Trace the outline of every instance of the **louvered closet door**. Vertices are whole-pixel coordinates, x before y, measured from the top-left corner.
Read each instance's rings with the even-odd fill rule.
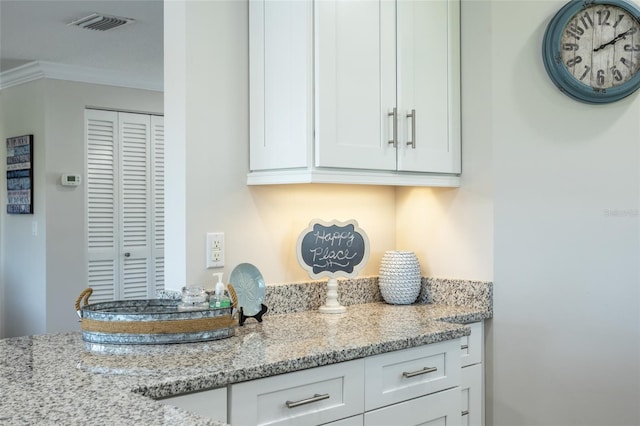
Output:
[[[149,295],[149,281],[153,278],[150,273],[150,246],[152,231],[150,163],[150,121],[149,116],[125,113],[119,113],[120,162],[120,199],[121,247],[121,266],[122,299],[146,299]]]
[[[118,282],[118,264],[116,260],[118,253],[117,218],[117,200],[115,184],[117,180],[116,168],[117,140],[117,113],[108,111],[85,110],[85,135],[87,154],[86,188],[87,192],[87,232],[88,254],[88,285],[93,289],[92,302],[106,301],[117,299],[119,295],[114,283]]]
[[[164,136],[163,117],[106,111],[86,110],[87,148],[87,209],[89,266],[88,283],[94,290],[92,301],[153,298],[156,290],[164,288]]]

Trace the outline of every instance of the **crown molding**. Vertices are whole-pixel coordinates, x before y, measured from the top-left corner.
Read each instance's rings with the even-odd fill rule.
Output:
[[[68,65],[43,61],[34,61],[0,73],[0,90],[44,78],[63,80],[94,84],[114,86],[156,91],[163,91],[163,86],[162,82],[155,82],[148,79],[140,78],[126,72]]]

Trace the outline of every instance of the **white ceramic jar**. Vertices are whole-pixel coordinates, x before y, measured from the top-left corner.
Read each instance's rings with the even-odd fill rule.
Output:
[[[386,251],[382,258],[379,271],[379,286],[383,299],[390,304],[409,304],[414,303],[420,293],[421,285],[421,278],[420,267],[418,259],[414,252],[410,251]]]

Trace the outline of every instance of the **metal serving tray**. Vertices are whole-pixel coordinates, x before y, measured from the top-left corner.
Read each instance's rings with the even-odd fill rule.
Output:
[[[128,300],[88,304],[87,288],[76,301],[76,309],[80,317],[83,341],[104,344],[164,344],[209,341],[234,336],[236,320],[232,319],[232,307],[212,309],[178,310],[179,300],[163,299]],[[80,301],[85,295],[85,305],[80,309]]]

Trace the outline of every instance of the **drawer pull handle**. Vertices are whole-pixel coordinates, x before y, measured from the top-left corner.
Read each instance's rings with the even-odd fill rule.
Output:
[[[466,350],[468,349],[468,345],[461,345],[461,350]]]
[[[469,415],[469,411],[467,410],[463,411],[462,411],[461,415],[464,416]]]
[[[329,399],[329,394],[315,394],[313,397],[297,401],[286,401],[286,405],[288,408],[292,408],[311,403],[327,399]]]
[[[437,371],[437,367],[426,367],[424,369],[412,372],[403,372],[403,377],[408,378],[414,377],[420,375],[426,374]]]

